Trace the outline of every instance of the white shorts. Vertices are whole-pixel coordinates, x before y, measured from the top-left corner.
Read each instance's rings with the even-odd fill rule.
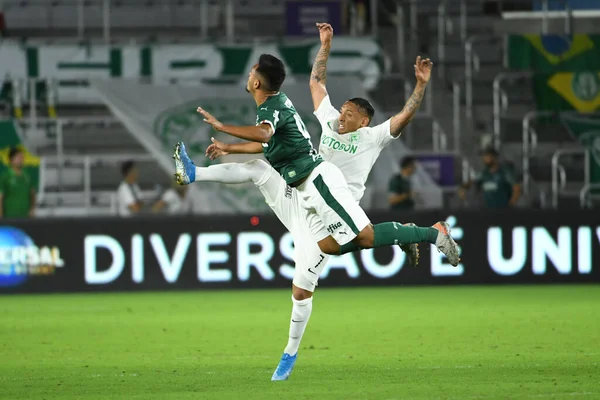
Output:
[[[263,176],[256,184],[270,207],[291,234],[294,241],[294,255],[295,269],[293,281],[294,286],[314,293],[320,275],[328,261],[329,255],[322,253],[315,239],[311,234],[307,221],[307,211],[303,208],[298,195],[298,191],[288,186],[283,179],[273,168],[269,167],[271,171]]]
[[[331,235],[341,245],[346,244],[354,239],[363,229],[369,225],[370,221],[365,212],[354,199],[343,175],[336,166],[328,162],[323,162],[311,172],[306,181],[296,188],[302,201],[302,205],[308,212],[308,223],[311,234],[317,242]]]

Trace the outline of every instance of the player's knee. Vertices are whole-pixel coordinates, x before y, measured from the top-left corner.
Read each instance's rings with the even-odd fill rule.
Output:
[[[292,294],[294,299],[298,301],[304,300],[309,298],[312,297],[313,293],[307,290],[298,287],[294,285],[292,285]]]
[[[267,163],[263,160],[259,159],[256,159],[248,161],[244,164],[247,168],[260,172],[262,172],[267,171],[270,167],[268,163]]]
[[[354,241],[356,245],[362,248],[374,248],[374,230],[372,225],[367,225],[357,236]]]
[[[341,250],[340,246],[334,238],[330,236],[318,242],[319,247],[322,252],[326,254],[333,255],[339,255]]]

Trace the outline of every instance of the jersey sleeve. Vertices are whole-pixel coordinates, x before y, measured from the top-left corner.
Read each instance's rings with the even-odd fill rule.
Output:
[[[273,109],[272,107],[259,107],[257,114],[257,121],[256,125],[266,124],[270,125],[273,130],[273,134],[275,133],[280,123],[280,110]]]
[[[391,135],[391,119],[389,119],[384,122],[372,128],[373,133],[379,146],[382,148],[386,147],[392,141],[396,139],[401,136],[399,135],[395,137]]]
[[[329,95],[327,95],[321,102],[317,110],[314,111],[314,114],[317,118],[321,124],[326,124],[329,122],[338,118],[340,114],[339,111],[334,108],[331,103]]]

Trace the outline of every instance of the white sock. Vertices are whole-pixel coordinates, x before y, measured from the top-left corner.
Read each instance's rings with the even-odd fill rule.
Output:
[[[292,297],[293,306],[292,309],[292,314],[290,324],[289,337],[288,344],[283,352],[293,356],[297,353],[306,327],[310,317],[312,309],[312,297],[302,300],[297,300]]]
[[[258,159],[249,161],[245,163],[229,163],[214,165],[207,167],[196,167],[196,171],[195,181],[216,182],[230,184],[236,184],[250,182],[258,183],[269,171],[271,167],[264,161]]]

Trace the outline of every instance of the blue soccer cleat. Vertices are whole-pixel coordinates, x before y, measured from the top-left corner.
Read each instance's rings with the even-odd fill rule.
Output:
[[[187,185],[195,181],[195,165],[186,152],[185,145],[183,142],[178,142],[175,147],[175,151],[173,157],[175,161],[176,170],[175,177],[176,182],[181,185]]]
[[[273,374],[271,380],[274,381],[282,381],[288,379],[294,367],[297,358],[297,354],[293,356],[286,353],[284,353],[277,368]]]

